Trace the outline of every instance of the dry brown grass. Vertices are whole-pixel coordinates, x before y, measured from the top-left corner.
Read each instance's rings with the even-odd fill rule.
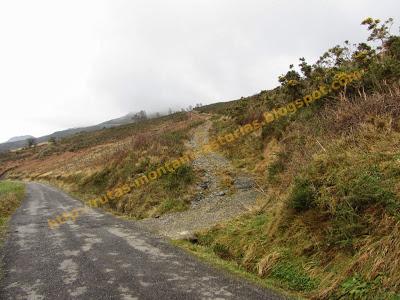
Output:
[[[7,164],[17,163],[18,167],[8,173],[8,177],[44,181],[54,184],[85,200],[95,198],[107,191],[123,184],[132,178],[180,155],[184,148],[183,143],[189,136],[190,129],[203,121],[204,117],[193,113],[191,117],[180,114],[147,121],[143,124],[135,124],[91,133],[83,134],[60,141],[51,155],[40,157],[36,154],[43,150],[35,149],[24,150],[22,154],[26,158],[15,161],[6,161]],[[155,186],[135,192],[120,199],[115,203],[111,201],[105,205],[107,209],[111,209],[116,212],[130,215],[132,211],[138,210],[137,216],[142,217],[152,213],[154,205],[159,205],[171,191],[165,190],[164,197],[158,194],[167,187],[161,182],[157,182]],[[188,192],[187,197],[192,193]]]
[[[250,140],[241,144],[240,151],[232,147],[223,149],[223,153],[232,159],[239,161],[243,167],[254,172],[267,195],[261,205],[248,216],[206,233],[206,243],[210,244],[217,243],[228,247],[230,255],[228,259],[236,261],[248,270],[261,276],[271,279],[271,271],[283,261],[289,260],[301,265],[303,271],[320,282],[314,290],[300,292],[301,296],[314,299],[324,299],[341,296],[343,282],[356,275],[366,283],[362,286],[377,298],[383,299],[389,295],[400,291],[399,254],[400,256],[399,221],[378,205],[372,206],[361,215],[364,221],[372,222],[368,234],[352,238],[354,247],[352,251],[330,244],[326,236],[332,226],[332,216],[337,211],[340,200],[336,194],[336,188],[334,182],[323,191],[328,198],[323,214],[319,207],[302,213],[297,213],[288,206],[288,196],[291,192],[295,177],[306,175],[310,166],[333,169],[344,163],[343,159],[349,160],[349,166],[343,165],[343,175],[362,167],[375,165],[385,172],[393,172],[394,177],[400,169],[400,92],[399,85],[393,85],[382,92],[350,99],[343,96],[341,100],[326,105],[311,116],[300,115],[286,126],[281,137],[267,139],[263,149],[258,150]],[[262,233],[254,231],[255,236],[249,241],[245,229],[263,212],[270,221],[262,227]],[[268,168],[278,161],[280,152],[284,154],[283,167],[272,182],[268,175]],[[264,157],[254,166],[250,161],[256,154],[246,157],[249,151],[257,152]],[[215,135],[230,123],[219,120],[214,131]],[[392,189],[400,202],[400,181],[393,184]],[[380,160],[379,157],[392,157],[399,155],[397,162],[392,160]],[[262,240],[268,236],[268,244]]]
[[[400,116],[400,89],[399,85],[394,85],[387,88],[387,93],[375,93],[371,95],[365,95],[351,99],[344,98],[345,100],[338,103],[332,104],[326,107],[322,114],[323,121],[329,124],[329,128],[332,133],[343,132],[349,133],[357,129],[360,124],[369,123],[380,129],[388,128],[391,130],[398,130],[398,120]]]

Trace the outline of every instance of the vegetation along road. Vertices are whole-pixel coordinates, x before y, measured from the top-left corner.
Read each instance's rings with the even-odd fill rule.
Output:
[[[46,220],[60,212],[83,206],[80,202],[52,187],[37,183],[28,183],[26,190],[26,198],[11,220],[9,228],[9,235],[2,254],[4,258],[4,273],[1,285],[0,299],[282,299],[278,295],[234,278],[210,267],[171,245],[163,239],[139,229],[134,223],[123,220],[97,210],[90,209],[73,223],[68,221],[57,229],[50,229]]]

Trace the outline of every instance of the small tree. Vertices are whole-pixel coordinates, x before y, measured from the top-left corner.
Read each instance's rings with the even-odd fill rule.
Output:
[[[312,66],[307,63],[304,57],[300,58],[299,57],[300,62],[299,66],[301,71],[306,78],[309,79],[311,78],[312,70]]]
[[[37,142],[35,138],[31,138],[27,139],[27,142],[28,148],[32,148],[30,147],[35,146],[37,145]]]
[[[370,36],[368,37],[368,41],[377,41],[377,40],[381,41],[381,46],[377,48],[381,50],[387,40],[389,39],[390,35],[390,29],[393,23],[393,19],[391,18],[387,19],[382,25],[380,19],[374,19],[370,17],[362,21],[361,25],[368,25],[368,29],[370,32]]]
[[[131,117],[132,120],[141,121],[145,120],[147,119],[147,115],[145,111],[143,110],[139,111],[139,112],[134,114],[133,117]]]
[[[299,73],[293,69],[294,65],[290,65],[290,71],[287,72],[286,75],[279,76],[279,81],[284,88],[286,89],[293,99],[295,99],[301,96],[302,92],[301,90],[302,86],[301,81],[301,77]]]
[[[49,144],[55,145],[56,143],[56,138],[54,137],[50,137],[50,139],[48,141]]]
[[[139,113],[139,119],[142,120],[146,120],[147,119],[147,115],[145,111],[143,110],[142,109]]]

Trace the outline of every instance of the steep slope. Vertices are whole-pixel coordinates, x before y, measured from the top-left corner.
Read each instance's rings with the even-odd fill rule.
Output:
[[[207,154],[199,157],[192,162],[193,168],[201,174],[201,181],[197,186],[197,191],[191,203],[191,207],[186,211],[167,214],[155,219],[147,219],[140,221],[141,226],[171,238],[184,238],[189,237],[197,230],[207,228],[220,222],[231,219],[236,216],[249,211],[256,202],[258,196],[260,196],[260,192],[255,189],[255,183],[248,174],[236,174],[236,170],[231,166],[229,161],[221,155],[215,152],[211,152]],[[204,124],[196,128],[193,136],[187,144],[187,148],[194,151],[199,150],[201,147],[209,142],[209,130],[212,125],[211,121],[207,120]]]
[[[196,234],[200,252],[211,250],[217,256],[240,266],[281,288],[298,292],[301,296],[317,298],[339,297],[353,295],[358,299],[374,298],[387,299],[399,292],[399,260],[400,246],[398,234],[400,226],[400,89],[392,87],[391,93],[377,94],[338,103],[317,113],[307,121],[295,119],[282,133],[282,138],[266,140],[264,154],[256,163],[243,154],[251,150],[258,141],[253,136],[238,142],[242,145],[239,153],[233,144],[223,152],[238,165],[242,165],[255,176],[265,192],[257,210],[237,219]]]
[[[256,95],[229,103],[225,108],[222,104],[203,107],[199,111],[217,114],[212,131],[213,138],[227,135],[243,125],[268,118],[269,124],[236,142],[221,146],[221,153],[231,160],[233,165],[253,174],[264,191],[263,204],[247,215],[198,233],[194,245],[186,245],[194,252],[212,255],[257,276],[265,282],[296,293],[302,297],[317,299],[397,299],[400,293],[399,253],[400,201],[400,37],[389,35],[387,23],[381,25],[379,20],[369,18],[363,21],[371,31],[370,40],[374,41],[378,31],[383,38],[382,49],[376,49],[364,42],[351,48],[347,42],[344,47],[337,46],[327,51],[315,65],[309,65],[300,58],[301,75],[292,68],[280,78],[281,86],[271,91],[264,91]],[[364,71],[361,80],[344,83],[341,89],[333,90],[333,82],[357,69]],[[328,93],[310,105],[293,106],[322,88],[331,87]]]

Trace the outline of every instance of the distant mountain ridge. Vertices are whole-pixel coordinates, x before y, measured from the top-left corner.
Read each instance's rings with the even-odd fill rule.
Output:
[[[156,114],[147,116],[145,112],[143,111],[136,113],[129,113],[125,116],[109,120],[96,125],[85,127],[72,128],[52,133],[52,134],[36,138],[35,139],[37,143],[47,142],[50,138],[54,138],[58,139],[73,135],[80,132],[90,132],[94,131],[123,125],[136,122],[148,117],[150,118],[158,116]],[[27,136],[14,137],[4,143],[0,143],[0,152],[4,152],[17,149],[23,147],[27,146],[27,139],[35,137],[29,135],[25,135]]]
[[[18,136],[10,138],[6,143],[15,142],[22,141],[26,141],[27,139],[34,138],[33,136],[29,135],[25,135],[23,136]]]

